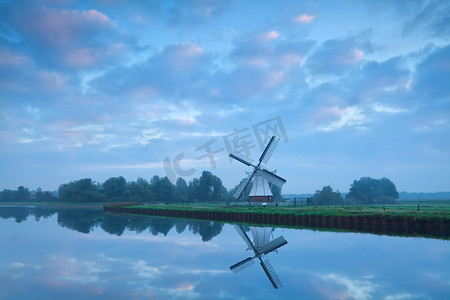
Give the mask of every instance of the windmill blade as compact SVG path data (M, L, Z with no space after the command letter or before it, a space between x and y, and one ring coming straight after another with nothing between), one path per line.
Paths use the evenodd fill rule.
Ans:
M261 171L261 176L273 184L281 188L286 181L286 180L281 177L278 176L273 173L264 169L262 170Z
M261 250L262 253L266 254L275 250L288 243L287 242L284 238L285 237L281 236L264 245L263 246Z
M248 257L248 258L243 260L232 266L229 268L232 270L233 274L235 274L245 269L254 264L254 261L252 257Z
M235 159L248 166L252 166L253 161L254 160L241 153L236 153L234 154L229 154L229 156Z
M250 183L253 177L256 172L256 170L255 170L250 174L249 174L247 178L242 182L236 191L234 195L234 197L238 200L240 199L243 194Z
M250 240L248 236L245 232L241 225L235 225L234 227L244 241L248 246L251 249L257 254L258 253L252 242Z
M267 164L268 161L272 155L280 139L275 136L272 136L272 137L262 154L259 159L259 164L257 165L261 165L261 162L263 165Z
M261 259L261 263L260 263L265 272L267 276L271 282L275 289L277 289L282 286L281 282L279 278L269 261L267 259L263 261Z

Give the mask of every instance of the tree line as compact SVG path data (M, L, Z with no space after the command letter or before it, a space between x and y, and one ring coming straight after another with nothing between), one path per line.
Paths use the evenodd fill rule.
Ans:
M15 190L10 190L6 189L0 192L0 202L28 202L26 201L47 202L96 203L131 202L165 203L202 202L225 202L233 200L232 196L229 192L223 185L221 179L208 171L203 171L200 178L195 178L188 183L182 178L178 178L174 184L166 177L153 176L149 181L140 177L135 181L128 181L122 176L116 177L112 177L102 183L95 182L90 178L86 178L59 185L57 197L48 191L43 192L40 188L34 193L30 192L28 188L20 186Z
M344 199L339 191L334 191L330 186L326 186L315 192L314 196L308 199L308 205L344 205L344 203L348 205L361 205L384 204L394 204L399 197L399 194L394 183L387 178L375 179L368 177L363 177L359 180L354 180L350 187L349 192Z
M178 178L174 184L166 177L153 176L149 181L140 177L135 181L128 181L122 176L110 178L101 184L89 178L86 178L59 185L57 196L48 191L43 191L39 188L36 192L30 192L27 188L20 186L15 190L3 190L0 194L0 202L25 202L29 201L44 202L99 203L124 202L169 203L222 202L235 201L233 195L240 184L229 190L224 187L220 178L207 171L203 171L200 178L195 178L188 183L182 177ZM308 201L308 205L333 205L354 204L358 205L379 204L387 204L394 203L400 197L393 182L387 178L375 179L368 177L363 177L359 180L354 180L350 187L349 193L343 198L339 191L334 191L330 186L326 186L316 192ZM270 184L275 201L282 201L281 189ZM251 188L250 184L240 201L246 201Z

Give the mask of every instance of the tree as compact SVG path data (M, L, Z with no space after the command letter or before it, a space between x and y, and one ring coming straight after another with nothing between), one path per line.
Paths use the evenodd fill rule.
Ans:
M198 201L203 202L218 202L222 201L226 197L223 194L224 189L223 188L222 180L208 171L202 171L202 175L199 179L197 189Z
M43 193L41 188L39 187L36 192L35 194L35 198L37 202L43 202L44 200L44 193Z
M199 193L199 189L200 183L199 178L194 178L193 180L189 182L188 189L188 198L189 202L198 202L200 198Z
M172 203L175 202L175 187L168 178L169 177L165 176L160 180L160 189L162 192L162 196L164 200L164 202L168 203Z
M154 175L151 180L150 183L151 190L154 197L152 202L157 202L161 203L163 202L167 203L171 203L175 201L174 193L175 191L175 187L166 176L162 178L158 177L160 176Z
M127 188L127 183L125 178L121 176L117 177L112 177L105 181L102 185L103 191L106 196L108 202L113 202L118 200L122 200L122 202L124 197L125 199Z
M273 195L273 197L274 201L278 202L283 200L281 193L283 189L275 185L270 182L269 181L269 186Z
M16 201L16 191L11 190L7 189L4 189L0 194L0 202L12 202Z
M386 204L395 203L395 199L398 199L399 195L395 186L393 182L386 178L377 179L373 179L369 177L363 177L357 181L355 179L351 186L349 192L345 198L351 201L356 203L365 204Z
M22 202L29 201L31 197L28 188L22 187L24 186L20 186L17 188L16 197L16 201Z
M133 201L142 202L150 202L154 198L152 193L150 184L144 179L142 178L138 178L136 182L132 182L128 183L127 188L130 197L130 201L135 202Z
M104 202L104 197L100 194L98 186L89 178L85 178L65 184L60 185L58 189L59 195L59 200L65 202Z
M175 185L175 201L186 202L188 201L189 191L189 190L188 186L186 182L183 178L179 177L180 178L177 178Z
M54 201L57 199L48 191L41 191L43 190L39 187L36 191L35 196L34 194L35 201L40 202L49 202Z
M325 186L321 190L317 190L314 195L315 196L311 197L310 201L316 205L336 205L342 203L342 199L343 200L339 191L334 192L332 188L329 186Z

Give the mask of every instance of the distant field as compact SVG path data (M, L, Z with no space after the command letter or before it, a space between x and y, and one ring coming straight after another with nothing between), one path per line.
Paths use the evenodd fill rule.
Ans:
M395 204L385 205L386 210L416 211L420 208L420 211L429 211L450 212L450 200L431 200L427 201L419 200L407 200L403 201L399 201ZM376 205L374 206L368 206L367 209L382 209L383 205Z
M343 206L337 205L336 208L347 210L353 210L382 211L384 206L385 211L427 211L446 212L450 212L450 200L431 200L427 201L421 200L403 200L396 203L397 204L375 205L365 205L361 206L353 205L345 205ZM227 203L224 202L220 203L183 203L183 206L188 207L212 207L210 208L227 206ZM303 206L297 201L297 207L292 207L286 206L285 208L299 209L300 208L311 208L314 206L306 206L303 202ZM320 206L316 208L333 208L336 206Z

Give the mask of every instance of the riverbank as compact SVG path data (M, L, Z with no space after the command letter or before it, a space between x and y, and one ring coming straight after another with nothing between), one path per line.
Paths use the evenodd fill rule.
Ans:
M384 211L357 209L346 209L322 207L285 208L265 207L230 207L226 206L218 207L184 206L154 205L131 205L122 203L105 205L104 212L183 218L207 220L234 223L245 223L251 225L286 227L302 228L333 229L389 235L412 236L417 236L450 239L450 213L446 211Z
M104 207L104 203L75 203L53 202L0 202L0 206L4 206L27 207L36 207L47 208L64 209L62 208L71 209L91 209L100 210Z

